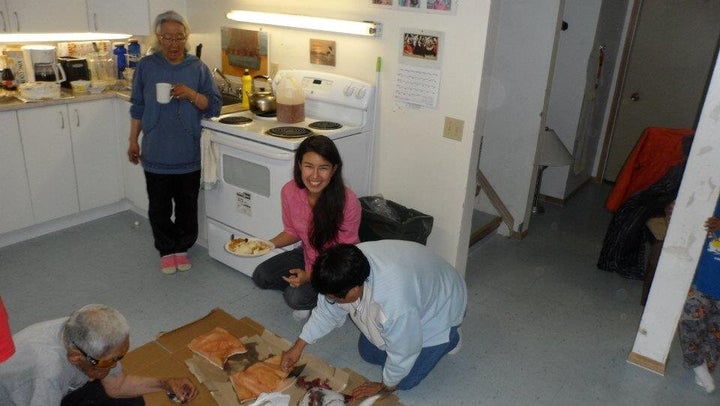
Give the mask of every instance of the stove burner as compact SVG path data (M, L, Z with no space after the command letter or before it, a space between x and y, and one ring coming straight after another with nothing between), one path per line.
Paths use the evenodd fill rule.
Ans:
M342 128L342 125L340 123L328 121L317 121L310 124L309 125L310 128L320 130L333 130Z
M251 122L254 121L250 118L242 116L228 116L230 117L226 117L219 119L219 122L224 124L237 125L246 124Z
M254 112L255 116L263 118L272 118L276 117L276 112L274 111L270 112L263 112L255 113Z
M266 131L266 134L269 135L284 138L299 138L308 136L313 135L313 132L307 128L291 126L281 126L272 128Z

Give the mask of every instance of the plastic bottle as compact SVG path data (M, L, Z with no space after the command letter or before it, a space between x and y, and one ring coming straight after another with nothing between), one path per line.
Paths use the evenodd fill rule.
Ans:
M241 89L242 93L241 98L242 96L241 107L244 109L249 109L249 96L252 92L252 77L250 74L248 69L245 69L243 74L241 78Z
M277 121L287 123L297 123L305 120L304 101L304 90L295 77L291 74L286 74L280 80L276 92L276 113Z
M2 83L2 88L6 90L16 90L15 77L9 65L10 65L7 57L4 57L4 67L2 71L1 77Z
M141 47L137 39L131 39L128 43L128 67L135 68L139 59L141 58Z
M127 59L126 57L127 51L123 42L117 42L113 44L114 48L113 52L115 61L116 69L116 79L123 79L123 72L127 64Z

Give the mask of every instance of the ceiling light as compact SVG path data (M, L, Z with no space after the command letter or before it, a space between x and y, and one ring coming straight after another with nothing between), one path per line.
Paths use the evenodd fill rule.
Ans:
M227 18L236 21L277 26L298 28L321 31L325 31L348 34L381 37L382 24L375 22L365 22L342 20L298 15L271 13L237 10L233 10L227 14Z
M24 33L0 34L0 43L17 43L40 42L82 41L105 40L111 40L126 39L132 36L130 34L112 33L80 32L82 33Z

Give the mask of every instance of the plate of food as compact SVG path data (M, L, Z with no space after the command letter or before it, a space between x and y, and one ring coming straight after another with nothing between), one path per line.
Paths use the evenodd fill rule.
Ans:
M264 255L271 251L275 248L273 243L269 241L255 238L234 238L225 244L225 249L230 253L242 257L255 257Z

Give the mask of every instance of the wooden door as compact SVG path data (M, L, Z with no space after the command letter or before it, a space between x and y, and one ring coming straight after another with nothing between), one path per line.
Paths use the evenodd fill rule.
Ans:
M690 128L694 127L710 73L712 69L720 32L720 1L688 0L643 0L624 79L607 158L603 178L610 181L615 180L627 157L639 138L644 128L651 126L678 128Z

